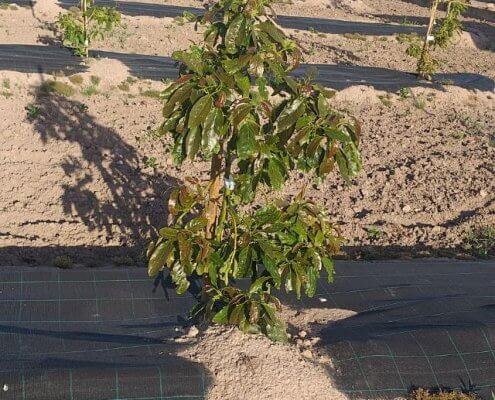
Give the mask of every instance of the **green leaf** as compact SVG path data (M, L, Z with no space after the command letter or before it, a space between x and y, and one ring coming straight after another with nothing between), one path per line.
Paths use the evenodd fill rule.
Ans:
M195 103L191 109L189 114L188 127L192 129L197 127L204 122L213 105L213 100L211 95L207 95L198 99Z
M256 80L257 88L258 86L258 91L262 99L267 100L269 96L269 94L266 87L267 83L267 81L265 77L258 77Z
M239 129L237 137L237 155L240 160L247 159L251 158L257 154L258 150L258 145L256 139L256 135L258 128L258 126L254 120L250 118L243 121Z
M264 283L271 280L273 278L270 276L265 276L257 279L252 283L249 289L249 293L251 294L259 292L261 290Z
M214 286L217 286L218 276L218 270L222 268L223 263L223 259L222 258L218 252L212 252L214 253L210 254L209 261L209 265L208 269L209 271L210 277Z
M243 308L243 304L237 304L232 311L229 316L229 321L228 319L229 324L238 325L240 325L239 324L243 318L244 311Z
M173 242L168 241L160 243L154 250L150 258L148 264L148 276L152 277L156 276L164 266L166 262L166 260L173 248Z
M160 236L170 240L170 239L175 240L177 236L177 229L169 227L164 227L159 230L159 234Z
M249 77L244 75L239 74L235 74L234 77L235 80L237 85L241 91L242 95L245 97L249 97L249 96L251 85Z
M191 263L192 245L190 241L190 237L186 237L185 233L181 233L177 236L179 247L181 268L184 268L185 274L190 275L193 271L193 267Z
M199 150L202 138L201 133L201 129L196 126L188 131L185 142L185 155L189 156L190 159L193 160Z
M333 282L334 270L334 266L333 262L330 258L326 257L322 257L321 260L325 269L326 269L328 276L328 283L329 283Z
M283 321L273 316L271 318L271 322L266 324L266 333L269 338L273 341L283 343L287 343L288 339L286 330L287 328ZM265 304L264 306L265 312L269 307L271 310L274 316L274 310L269 306Z
M279 161L273 158L271 158L268 163L268 167L267 172L270 182L271 187L276 190L281 189L283 184L285 181L284 175L284 171L283 167Z
M286 78L285 76L285 81L294 94L299 94L299 88L297 80L292 77L288 76Z
M176 285L176 291L178 295L184 294L187 290L190 284L187 278L186 272L184 270L180 264L180 263L176 262L173 266L171 270L171 274L172 280Z
M185 228L193 232L195 232L199 231L203 229L207 226L207 218L203 217L196 217L191 220L186 224Z
M302 287L301 277L294 271L296 270L291 270L290 274L291 278L292 286L293 290L295 290L297 299L300 299L301 295L301 285Z
M281 44L283 44L287 39L282 31L278 28L270 21L265 21L256 25L256 29L257 28L267 33L272 39Z
M210 262L208 266L208 275L210 279L212 284L215 286L217 286L218 281L217 280L217 267L216 263L212 262Z
M221 110L216 108L212 108L208 114L204 122L202 136L202 147L206 152L211 153L215 152L217 150L219 138L219 133L224 120Z
M183 50L173 52L172 57L175 61L180 61L186 65L190 70L202 75L204 71L204 68L202 56L202 52L200 48L196 46L192 46L190 50L186 51L181 51Z
M238 258L238 268L237 273L235 277L237 278L241 278L246 276L250 269L252 264L252 248L248 245L244 247L243 247L239 253Z
M318 97L318 104L317 102L319 115L321 117L326 117L329 113L329 107L327 101L325 97L321 92Z
M317 281L318 277L318 273L316 269L314 268L308 268L307 271L307 275L306 290L305 292L308 297L313 297L316 292Z
M222 66L226 72L230 75L232 75L239 71L244 67L245 67L248 61L248 59L239 59L235 58L233 59L226 59L221 62ZM231 86L227 84L228 88L229 87Z
M227 54L236 54L237 50L236 42L238 42L238 38L242 33L245 26L245 17L240 13L230 24L227 30L225 37L225 46Z
M174 91L167 102L165 104L163 108L162 113L165 118L168 118L173 112L177 103L182 104L185 100L189 98L194 84L190 82L186 82Z
M262 227L266 224L272 224L280 220L281 216L281 211L274 206L267 206L262 208L255 213L255 218L256 226Z
M254 178L249 174L240 174L235 177L236 186L235 187L236 194L241 197L240 198L243 203L247 203L251 202L254 198L254 188L253 186L254 182Z
M261 257L264 266L273 279L276 287L278 288L280 286L281 280L280 272L274 259L273 259L267 254L262 252Z
M255 301L251 301L249 305L249 307L247 307L248 311L248 315L249 317L248 319L251 324L255 324L258 322L260 313L259 307L259 303Z
M181 136L176 139L172 150L172 154L173 160L175 165L180 165L184 160L186 156L184 151L183 144L184 137L182 136Z
M305 102L303 98L296 98L295 100L287 104L282 111L277 120L277 131L282 132L286 130L296 123L300 116L304 113L305 107Z
M212 320L214 323L221 324L227 324L229 321L228 315L229 313L229 305L225 305L220 311L216 313Z
M234 126L237 127L246 117L250 112L252 107L251 104L247 103L242 103L237 106L234 109L232 113L232 121Z
M197 17L192 13L188 11L184 11L183 13L183 17L189 22L192 22L196 21Z

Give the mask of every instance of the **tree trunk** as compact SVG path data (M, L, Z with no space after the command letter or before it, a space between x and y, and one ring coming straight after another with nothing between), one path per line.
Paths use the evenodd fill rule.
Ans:
M83 24L84 52L84 56L87 57L89 56L89 47L88 32L88 28L87 7L87 0L81 0L81 9L83 17Z
M219 213L219 208L221 201L221 191L223 183L222 173L223 155L223 151L221 148L218 153L213 155L211 163L210 176L210 185L208 199L206 206L206 217L208 221L206 229L206 238L210 239L215 236L216 220Z
M429 45L430 40L429 39L432 33L435 24L437 11L440 1L441 0L433 0L432 6L430 12L430 18L428 27L426 35L424 41L422 51L420 57L418 61L418 75L422 78L427 80L431 79L427 71L424 71L423 67L426 63L426 59L429 58L429 49L430 43Z

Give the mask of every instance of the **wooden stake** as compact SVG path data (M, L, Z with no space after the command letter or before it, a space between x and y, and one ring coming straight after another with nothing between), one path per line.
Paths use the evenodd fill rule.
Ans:
M418 75L424 79L430 80L431 78L428 73L423 70L422 66L424 65L429 54L430 38L435 24L437 11L440 1L441 0L433 0L432 6L430 12L430 18L428 27L427 32L425 37L421 54L418 63Z

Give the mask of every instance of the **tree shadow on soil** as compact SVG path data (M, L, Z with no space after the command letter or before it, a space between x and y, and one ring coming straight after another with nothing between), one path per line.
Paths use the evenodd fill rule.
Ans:
M62 168L67 178L61 185L63 193L60 199L65 214L80 219L89 231L97 231L99 239L108 242L117 237L122 250L131 249L136 245L141 245L150 235L154 226L162 225L166 221L167 215L164 199L169 191L180 183L176 179L158 172L146 173L141 170L141 161L136 149L122 138L116 130L98 123L84 104L55 93L47 93L46 85L41 85L36 92L34 102L39 109L39 114L32 122L34 128L43 144L57 142L63 145L68 142L76 146L78 154L68 154L62 164L53 168ZM93 192L92 187L97 187L99 192Z

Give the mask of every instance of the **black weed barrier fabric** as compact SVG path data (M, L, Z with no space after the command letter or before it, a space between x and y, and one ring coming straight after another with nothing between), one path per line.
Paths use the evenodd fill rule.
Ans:
M165 281L151 281L143 268L119 268L63 270L51 268L3 267L0 271L0 399L30 400L35 399L113 399L128 400L203 399L211 381L208 372L201 366L175 355L183 347L172 340L186 312L194 302L192 295L178 297ZM472 385L486 399L495 388L495 264L490 262L415 261L411 262L341 262L337 264L337 276L334 285L326 285L322 280L315 298L296 303L301 307L343 308L356 311L356 315L324 328L319 350L331 356L336 369L334 373L336 384L352 398L391 398L405 394L411 385L432 387L445 386L455 388ZM286 298L287 302L296 306L295 300Z
M394 92L405 87L427 87L442 90L442 82L467 89L493 92L495 88L495 81L488 77L473 73L455 73L435 74L436 83L419 80L413 74L384 68L339 64L304 64L293 73L300 77L306 75L309 69L316 73L316 81L326 86L339 90L359 85L371 86L379 90ZM60 47L60 44L56 43L48 46L40 45L6 44L0 44L0 71L4 70L28 73L61 73L68 75L86 71L88 67L83 63L81 58L72 55L68 49ZM140 54L132 54L95 50L90 52L90 56L96 58L106 58L121 61L128 69L130 75L141 78L154 80L175 79L178 75L177 64L169 57Z

